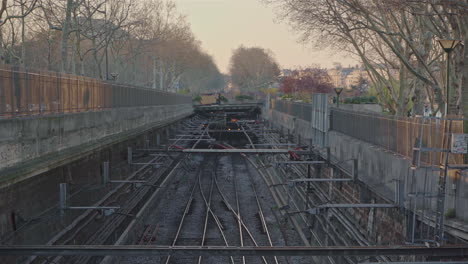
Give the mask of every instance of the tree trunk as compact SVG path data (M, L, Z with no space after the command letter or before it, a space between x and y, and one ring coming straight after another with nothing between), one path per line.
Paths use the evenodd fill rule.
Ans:
M157 61L156 57L154 57L153 62L153 89L157 89L157 80L158 80L157 78L158 74L157 65Z
M416 115L423 115L424 113L424 100L426 97L424 93L423 87L424 83L420 80L415 78L414 83L415 86L414 93L413 108L413 116Z
M21 22L21 37L22 41L21 46L21 54L20 65L23 67L25 67L26 51L25 40L26 42L25 31L25 24L24 9L24 5L25 5L24 1L22 1L20 2L21 6L21 16L22 14Z
M67 73L68 59L68 41L69 31L71 20L71 14L73 2L73 0L67 0L66 10L66 14L65 19L62 30L61 47L61 72L65 73L66 71Z
M468 67L468 49L466 45L468 45L468 24L465 24L461 26L461 29L465 45L461 47L458 47L463 49L461 53L463 57L463 58L460 62L459 69L461 69L462 73L461 79L462 77L461 103L460 105L463 115L464 118L468 118L468 70L465 68ZM468 121L465 121L464 126L464 133L468 133Z
M400 84L398 96L398 100L397 104L396 115L400 117L405 116L406 116L406 112L407 108L406 106L407 102L408 102L406 97L405 94L406 89L408 89L407 77L406 73L406 69L403 64L400 68L400 81L399 79Z
M164 90L164 82L163 67L163 62L161 59L159 64L160 68L159 66L159 72L160 80L159 78L160 84L160 86L159 84L161 90Z
M3 29L0 25L0 63L4 64L5 62L5 52L3 44Z

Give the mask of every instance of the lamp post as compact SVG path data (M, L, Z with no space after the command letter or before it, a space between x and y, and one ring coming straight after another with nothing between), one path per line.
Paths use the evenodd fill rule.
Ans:
M449 96L449 87L450 81L449 83L450 77L450 54L461 42L460 40L444 39L443 39L438 40L438 41L443 50L447 53L446 78L446 97L445 112L445 116L449 115L448 114L450 97Z
M334 90L337 96L337 108L339 108L339 99L341 92L342 94L343 88L334 88Z

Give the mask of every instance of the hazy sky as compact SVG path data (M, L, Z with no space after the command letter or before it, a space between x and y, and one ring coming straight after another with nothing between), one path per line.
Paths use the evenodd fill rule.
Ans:
M202 41L203 48L210 54L214 56L215 60L221 71L227 72L230 57L233 50L242 44L246 46L258 46L269 49L274 53L277 60L283 68L291 68L297 66L305 66L313 64L319 64L323 67L331 67L333 62L341 62L345 67L349 64L356 64L356 60L345 55L330 51L314 50L311 45L305 46L296 42L298 38L287 24L278 22L271 6L267 6L259 0L175 0L180 11L186 15L197 38Z

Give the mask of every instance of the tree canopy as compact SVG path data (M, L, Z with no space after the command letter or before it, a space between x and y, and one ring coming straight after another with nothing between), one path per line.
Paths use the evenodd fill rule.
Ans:
M268 88L272 83L276 81L280 73L279 67L271 52L259 47L253 47L249 48L241 46L234 51L230 61L230 73L233 85L240 89L243 92L256 92L264 88Z
M358 0L265 0L278 8L281 17L292 24L294 30L300 33L302 41L311 41L317 46L332 46L337 49L347 51L360 58L368 72L379 100L387 110L398 115L406 114L411 107L414 114L422 114L423 105L429 105L434 113L441 110L446 101L445 84L446 77L451 79L449 104L452 112L456 114L462 92L468 98L468 89L463 89L468 81L468 71L463 70L463 66L468 64L468 54L465 47L460 47L452 52L451 66L452 70L450 76L445 76L446 62L445 54L438 44L436 39L457 39L466 41L468 37L468 0L390 0L380 1ZM463 110L468 114L468 109Z
M172 0L55 0L3 0L0 4L0 63L13 64L36 69L43 69L87 76L103 79L115 79L120 82L164 90L181 90L220 89L224 86L223 77L214 63L212 57L202 50L200 43L194 35L185 17L179 13ZM187 81L190 77L193 81Z

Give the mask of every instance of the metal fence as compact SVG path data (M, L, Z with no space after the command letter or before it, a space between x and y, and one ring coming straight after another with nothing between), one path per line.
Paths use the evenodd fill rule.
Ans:
M450 134L463 134L463 120L459 119L448 119L421 117L400 118L385 116L377 113L353 111L335 108L331 108L330 113L330 129L358 139L378 146L411 159L415 165L426 164L441 164L444 154L444 149L448 149L448 139ZM313 114L320 110L323 103L316 101L320 98L316 98L312 104L301 103L297 103L281 100L272 100L271 105L272 109L288 114L312 123L312 133L324 130L313 122ZM463 164L463 155L459 154L451 154L449 164ZM314 144L325 146L327 142L324 141L320 144L314 142ZM314 118L319 125L323 124L320 119ZM426 151L418 151L421 146ZM316 133L311 137L316 138Z
M0 68L0 116L9 117L56 113L67 113L89 111L94 111L111 108L142 106L166 105L181 104L192 104L191 97L156 90L108 82L86 77L52 72L38 72L26 71L14 66L2 65Z
M404 118L397 118L364 112L358 112L333 108L331 111L331 116L330 125L331 129L369 143L376 145L393 152L400 154L413 160L413 164L419 163L434 164L440 164L444 155L442 149L449 148L447 140L449 133L463 133L463 120L450 120L435 118L420 117ZM455 155L450 155L450 163L455 164L463 163L463 157L460 153ZM426 149L433 149L433 151L421 152L419 156L419 146Z
M282 100L273 100L271 106L272 109L294 116L307 121L311 121L312 117L312 106L311 104L303 103L298 103Z

